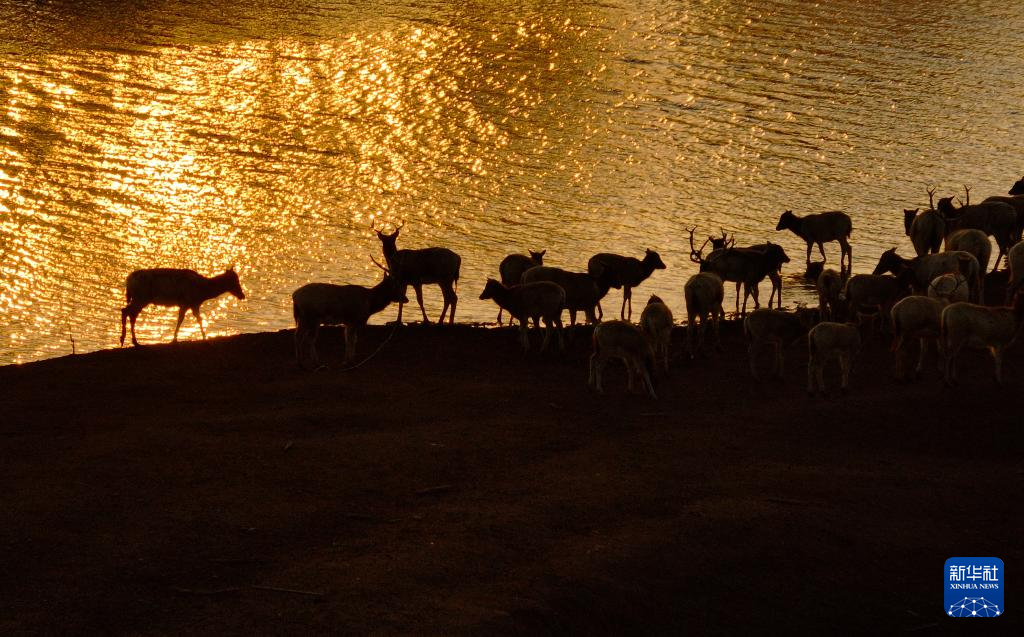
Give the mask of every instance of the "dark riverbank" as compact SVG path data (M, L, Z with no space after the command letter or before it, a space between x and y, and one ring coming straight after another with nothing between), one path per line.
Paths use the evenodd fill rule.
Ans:
M737 324L725 332L724 353L693 362L678 357L670 377L659 379L659 401L626 394L621 370L609 373L603 398L585 387L589 330L580 328L567 355L520 354L512 331L466 328L402 327L371 360L355 371L340 371L340 334L323 331L320 350L334 368L312 374L295 369L290 331L95 353L0 368L5 525L0 526L0 634L590 633L870 633L946 627L939 575L948 556L996 555L1011 569L1020 564L1022 426L1018 404L1024 380L1024 355L1013 349L1006 360L1006 388L991 383L991 360L981 351L963 355L962 389L946 390L933 370L919 384L896 386L887 342L873 341L857 361L850 396L809 399L804 395L806 353L801 346L788 350L786 381L753 382ZM392 328L375 327L359 342L362 355L373 351ZM1019 625L1021 615L1011 608L998 622Z

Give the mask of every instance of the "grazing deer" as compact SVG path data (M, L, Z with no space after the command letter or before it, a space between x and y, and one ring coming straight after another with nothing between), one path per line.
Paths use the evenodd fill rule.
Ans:
M772 373L775 378L782 378L784 365L784 348L802 337L817 322L820 315L817 309L805 308L798 308L796 312L789 312L778 309L758 309L746 316L743 326L744 333L748 341L748 350L750 371L755 380L760 380L756 365L758 353L767 345L772 347L774 353Z
M521 283L522 276L526 270L536 266L543 265L543 260L546 250L537 252L530 250L529 255L517 254L511 254L506 256L501 262L499 266L499 272L502 284L506 286L517 285ZM499 303L499 311L497 321L498 325L502 326L502 314L504 309Z
M392 303L409 302L405 295L405 286L391 276L385 268L385 277L376 286L369 288L359 285L337 285L326 283L309 283L292 292L293 314L296 323L295 338L295 349L296 359L300 367L305 367L302 354L307 351L315 365L320 365L315 344L320 325L344 325L345 353L344 363L348 364L353 360L358 333L366 324L370 316L381 311Z
M655 269L665 269L666 267L657 252L647 249L643 260L609 253L600 253L593 256L588 262L588 273L596 278L603 277L611 287L624 289L623 303L619 318L624 319L631 318L631 291L651 275ZM603 317L603 311L598 303L599 318ZM626 310L628 302L628 315Z
M634 377L640 377L651 398L657 399L651 379L655 365L655 359L652 347L639 328L626 321L614 320L598 324L593 330L593 353L590 360L589 384L599 393L603 393L602 380L602 373L609 360L614 358L621 359L626 366L629 392L633 391Z
M405 225L403 221L391 235L378 230L372 222L371 227L376 233L381 243L387 265L393 276L403 285L411 285L414 289L424 323L430 323L424 308L422 296L422 285L427 284L438 284L443 295L444 305L438 322L442 324L450 307L449 324L453 324L458 298L455 289L460 275L461 257L451 250L441 247L432 247L420 249L397 249L396 243L401 229ZM399 302L397 322L401 323L404 302Z
M852 220L845 212L833 211L799 217L788 209L780 217L776 230L790 230L806 242L807 246L806 257L806 264L812 263L810 257L813 245L816 244L824 262L826 257L823 247L823 243L834 241L838 241L841 249L840 271L848 273L852 270L852 249L848 240L852 232Z
M782 247L769 242L762 247L738 248L727 248L713 252L705 258L702 253L707 241L698 250L692 241L695 228L689 231L691 261L700 265L700 272L712 272L718 275L722 280L736 282L736 314L745 315L747 296L753 296L755 308L759 307L757 284L767 277L777 276L782 264L790 261ZM743 299L742 312L740 306L740 289L743 285ZM779 297L781 300L781 279L779 279L780 291Z
M939 198L938 210L945 218L947 235L959 229L977 229L994 238L999 249L992 271L997 269L1003 257L1016 240L1017 234L1017 213L1012 205L999 201L989 201L973 205L969 203L969 187L965 185L966 203L958 208L953 206L952 201L953 197Z
M931 281L942 274L953 273L962 273L971 283L971 299L982 299L983 281L977 259L970 253L963 251L946 252L909 259L903 258L896 254L896 248L891 248L882 254L873 272L876 276L888 272L898 276L905 269L909 268L913 275L912 284L916 293L925 294Z
M145 306L152 304L179 308L178 317L172 342L177 342L178 333L187 311L191 310L198 323L204 340L206 336L199 310L202 303L228 292L241 300L246 299L235 270L230 269L219 275L209 278L187 269L158 268L133 271L126 279L126 305L121 312L121 324L120 345L123 346L126 334L126 321L130 319L132 344L138 346L135 329L137 317Z
M548 281L541 281L508 286L493 279L488 279L480 296L481 300L492 299L501 307L508 310L512 318L520 322L520 341L524 350L529 350L528 324L531 318L538 329L542 318L547 328L541 347L541 351L546 350L552 333L557 333L560 350L565 348L561 315L566 303L566 293L558 284Z

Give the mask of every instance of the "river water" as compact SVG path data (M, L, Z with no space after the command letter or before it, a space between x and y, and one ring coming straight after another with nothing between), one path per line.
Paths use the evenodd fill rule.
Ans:
M548 264L582 270L592 253L608 251L642 257L645 247L657 250L668 265L635 292L638 305L657 292L683 317L682 285L693 272L685 229L698 226L698 239L725 228L742 243L781 242L795 262L786 269L786 303L811 300L811 289L799 282L804 247L794 235L773 230L780 213L846 209L854 219L854 270L869 271L884 248L911 249L902 231L902 208L927 205L926 183L949 195L970 183L973 199L1004 192L1024 171L1021 149L1024 99L1024 11L1006 0L837 1L821 2L754 0L507 1L97 0L0 0L0 365L71 353L116 346L126 273L141 267L188 267L210 275L235 265L249 298L222 297L203 306L209 333L217 335L291 327L290 292L309 281L371 284L380 277L368 256L381 254L369 223L405 223L398 247L448 246L462 255L458 321L493 321L497 308L476 298L505 253L545 248ZM140 317L140 340L169 340L175 311L150 307ZM427 287L428 313L439 314L440 293ZM181 337L199 338L197 325L188 316ZM612 291L604 310L616 313L622 293ZM838 246L831 243L828 259L838 262ZM394 319L392 307L374 320Z

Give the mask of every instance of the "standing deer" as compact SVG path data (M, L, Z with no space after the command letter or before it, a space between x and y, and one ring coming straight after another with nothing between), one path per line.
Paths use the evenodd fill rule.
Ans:
M356 285L337 285L326 283L310 283L299 288L293 292L293 315L296 323L295 338L295 353L298 364L304 368L303 355L307 350L314 364L319 364L315 343L320 325L344 325L345 363L353 361L358 333L366 324L370 316L381 311L394 302L403 303L408 301L405 295L405 286L389 275L387 269L382 281L372 288Z
M613 287L617 289L622 287L624 291L622 308L619 315L621 319L631 318L631 294L632 288L637 286L652 274L655 269L665 269L666 267L657 252L647 249L643 260L609 253L600 253L593 256L588 262L588 273L595 278L602 277ZM603 317L603 311L598 303L598 318ZM629 307L627 316L627 302Z
M394 277L404 286L411 285L414 289L423 318L423 323L430 323L424 308L422 296L422 285L427 284L438 284L443 295L444 305L438 322L442 324L450 307L449 324L453 324L458 297L455 290L460 275L461 257L451 250L441 247L432 247L420 249L397 249L396 243L401 229L405 225L403 221L392 234L387 234L370 225L379 238L388 267ZM404 302L399 302L397 322L401 323Z
M973 205L969 203L969 187L965 185L966 202L959 208L953 206L952 201L953 197L939 198L938 210L945 218L947 236L958 229L978 229L995 238L999 251L992 271L997 269L1003 257L1015 241L1017 225L1017 213L1013 206L1000 201L989 201Z
M928 254L940 252L943 238L946 234L945 219L934 207L934 195L937 187L927 187L927 192L929 196L929 209L921 212L916 208L912 210L904 209L904 217L905 233L911 240L917 256L924 256Z
M219 275L209 278L187 269L158 268L133 271L126 279L126 305L121 312L121 324L120 345L123 346L126 335L126 321L130 319L132 344L138 346L135 330L136 320L143 308L150 304L180 308L172 342L177 342L178 333L187 311L191 310L199 325L202 336L206 337L199 309L202 303L228 292L241 300L246 299L235 270L230 269Z
M698 250L693 243L693 228L689 233L691 261L700 264L700 272L712 272L718 275L722 280L736 282L736 314L745 315L747 296L753 296L755 308L759 307L757 284L766 277L777 276L783 263L790 261L782 247L769 242L762 247L740 248L726 248L713 252L705 258L702 253L707 241ZM741 284L743 288L743 306L741 311L739 302Z
M816 244L824 262L826 258L823 246L825 242L838 241L841 247L840 271L848 273L852 270L852 249L848 240L852 232L852 221L846 213L839 211L833 211L799 217L787 209L781 216L775 230L790 230L805 241L807 245L806 261L809 267L811 262L810 257L813 244ZM846 264L844 269L844 260Z
M506 256L499 265L499 271L501 283L506 286L511 286L521 284L522 275L529 269L536 266L543 265L543 260L546 250L537 252L530 250L529 256L521 254L511 254ZM497 320L498 325L502 326L502 317L504 308L499 303L499 312ZM514 319L510 318L510 324Z

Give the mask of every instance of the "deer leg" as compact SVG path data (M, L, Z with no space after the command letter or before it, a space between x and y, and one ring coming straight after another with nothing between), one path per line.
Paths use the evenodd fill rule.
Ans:
M815 394L815 375L814 373L815 359L812 353L808 361L807 374L808 381L807 382L807 389L808 395L813 397Z
M346 364L350 363L354 359L357 339L358 335L355 326L351 325L344 325L345 349L345 356L344 360Z
M128 313L129 307L126 307L121 310L121 323L120 342L120 346L123 347L126 334L126 324L128 317Z
M499 311L497 319L497 322L498 326L502 326L502 316L503 310L504 309L499 306ZM511 323L511 318L510 321Z
M398 311L396 320L397 324L401 325L402 321L402 316L404 303L399 301L398 306ZM406 296L408 286L403 286L402 291L402 297Z
M140 312L141 312L141 308L133 308L129 310L129 317L131 332L133 346L139 346L139 342L137 341L135 328L137 319Z
M590 358L589 377L588 384L594 388L599 393L603 393L601 381L601 369L603 361L597 352L594 352Z
M199 313L199 308L200 307L196 306L191 308L191 310L199 325L203 339L205 340L206 336L203 324L201 317Z
M620 311L620 319L625 320L627 319L626 311L627 303L630 298L630 289L628 286L624 286L622 307ZM630 305L630 312L629 316L631 317L631 302Z
M1003 382L1001 373L1002 361L1002 348L992 347L994 348L990 348L994 361L994 371L995 381L998 386L1002 386Z
M421 310L423 321L425 324L429 324L430 322L425 312L422 296L422 285L413 285L417 301Z
M559 343L559 347L560 351L564 351L566 346L564 334L564 327L561 318L561 314L558 314L553 320L554 325L557 327L557 334Z
M172 342L177 342L179 330L183 322L187 310L188 309L184 307L180 307L179 309L177 321Z
M809 241L807 242L806 257L806 263L809 268L811 261L811 253L813 246L813 242Z
M817 246L824 262L826 259L825 252L823 248L823 242L817 242ZM841 270L842 268L842 263L841 265ZM842 262L842 258L841 256L841 260Z
M738 316L740 313L740 304L741 282L737 281L736 284L736 305L735 312ZM744 300L745 302L745 297Z
M839 361L841 369L841 375L842 379L841 384L841 390L844 395L848 392L850 371L851 371L851 356L847 353L842 353L839 357Z
M748 347L748 354L750 370L752 375L755 380L759 380L756 364L757 347L755 342L751 342Z
M445 300L445 304L449 307L449 325L454 324L454 319L458 298L456 293L451 284L442 287L442 292ZM438 322L443 322L444 311L442 311L442 319Z

